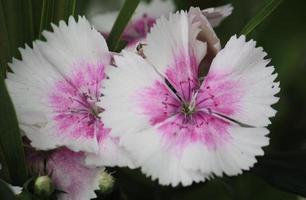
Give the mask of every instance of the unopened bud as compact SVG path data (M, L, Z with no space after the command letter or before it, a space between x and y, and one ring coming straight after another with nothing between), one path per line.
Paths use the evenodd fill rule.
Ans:
M101 193L110 193L112 191L114 184L115 180L113 176L110 174L104 171L102 173L101 171L99 182L99 188Z
M34 187L34 191L36 195L47 197L51 195L54 191L54 186L50 177L48 176L40 176L35 180Z

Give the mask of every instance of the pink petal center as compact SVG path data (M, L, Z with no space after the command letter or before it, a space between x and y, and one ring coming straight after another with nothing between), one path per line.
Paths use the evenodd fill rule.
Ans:
M104 125L97 115L104 110L94 105L99 101L99 97L102 95L100 91L102 80L105 79L104 66L103 64L93 65L95 64L82 63L78 63L71 75L66 77L61 80L57 81L49 95L49 102L53 112L53 117L59 134L64 134L76 139L81 137L101 139L108 132L103 127Z

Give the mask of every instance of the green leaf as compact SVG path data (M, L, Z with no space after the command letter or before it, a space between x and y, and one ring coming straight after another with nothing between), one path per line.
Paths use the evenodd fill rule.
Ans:
M32 0L24 0L20 1L22 5L22 14L23 18L22 18L24 23L23 24L24 32L23 30L25 41L29 43L30 43L33 41L34 37L33 17L32 6Z
M1 167L0 174L0 178L6 181L7 182L11 182L9 172L9 170L4 156L3 151L0 145L0 161Z
M263 157L259 158L258 162L251 171L259 176L260 176L273 186L285 191L297 194L306 197L306 150L301 150L296 152L283 152L272 154L266 155Z
M246 35L247 35L253 31L259 24L263 22L265 18L269 16L282 2L282 0L267 0L263 7L260 9L259 10L255 16L247 23L243 29L242 28L241 34Z
M39 36L40 40L42 38L41 34L43 30L50 30L51 26L50 27L51 23L53 23L57 24L60 20L64 20L67 21L70 15L75 16L76 14L76 0L43 0L42 2L40 16Z
M50 28L50 23L52 22L53 18L52 13L53 15L54 9L54 0L42 0L41 13L40 19L39 34L39 38L42 39L42 31Z
M121 9L119 14L114 24L107 40L109 48L111 51L118 52L121 50L120 47L121 42L120 41L122 34L125 28L132 16L140 1L141 0L126 0L122 8Z
M7 183L0 179L0 199L3 200L16 200L16 198L13 192L9 187Z
M54 22L58 22L59 20L63 20L67 21L69 17L69 16L73 15L72 16L76 17L76 0L68 0L64 1L60 0L56 0L55 3L56 4L55 15Z
M0 42L0 62L1 72L4 74L6 72L7 68L7 61L9 60L10 56L10 51L11 53L10 47L10 43L9 39L8 34L4 12L3 2L1 0L0 3Z
M17 185L22 185L26 181L27 177L27 172L23 147L20 132L17 121L16 115L11 101L6 88L3 78L4 74L2 74L0 81L0 108L1 112L0 125L0 144L11 178L12 184Z

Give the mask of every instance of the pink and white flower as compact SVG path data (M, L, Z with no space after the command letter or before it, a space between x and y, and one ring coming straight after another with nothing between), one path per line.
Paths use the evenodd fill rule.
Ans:
M46 154L39 152L33 151L27 152L27 160L29 167L35 175L49 175L52 181L57 192L57 198L60 200L70 200L91 199L97 197L94 191L99 189L99 183L100 175L104 170L103 168L89 167L85 165L85 154L81 152L74 152L66 148L59 148Z
M88 164L97 165L108 165L112 166L117 165L121 166L132 165L128 155L123 149L118 146L118 138L109 137L110 128L106 128L98 115L104 110L103 107L97 107L96 104L103 95L100 89L103 85L103 82L106 78L105 69L110 67L111 55L104 39L99 32L92 28L88 21L81 16L77 22L70 16L68 26L64 21L60 21L59 26L52 25L53 32L42 32L47 42L39 41L33 42L33 49L26 45L25 49L20 49L22 60L16 60L15 58L10 66L14 73L9 73L6 83L16 110L21 129L30 140L33 147L43 150L53 149L62 146L66 146L72 150L77 151L85 151L88 155L87 160Z
M269 60L265 59L266 54L261 47L256 47L256 42L252 40L247 42L245 36L233 36L213 60L208 73L203 80L199 76L199 65L207 51L207 44L199 40L198 36L201 31L201 23L193 7L189 13L181 12L169 15L169 20L163 17L157 20L146 39L146 44L143 49L144 58L131 52L123 51L123 56L115 56L115 62L118 68L109 68L107 73L110 78L105 82L104 97L96 104L105 107L105 112L100 114L106 126L112 128L111 135L120 137L120 143L130 152L146 175L158 180L160 184L176 186L180 183L185 186L208 179L213 176L232 175L240 174L244 170L250 169L256 162L256 157L264 154L263 147L269 144L268 133L266 126L270 124L269 118L274 116L277 112L270 106L277 102L278 98L274 96L279 92L279 83L274 82L278 74L273 74L274 66L268 66ZM201 19L208 20L202 14Z

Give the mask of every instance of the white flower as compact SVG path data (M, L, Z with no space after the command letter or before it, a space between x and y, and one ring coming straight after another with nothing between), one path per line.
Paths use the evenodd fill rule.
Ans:
M264 154L262 147L269 144L267 124L271 124L269 118L275 115L276 111L270 107L279 100L274 95L279 92L279 83L273 82L278 74L273 74L274 66L267 66L269 61L264 58L266 54L261 47L256 47L256 42L252 41L247 42L244 36L237 37L233 36L213 60L208 73L202 83L198 73L200 63L206 54L207 44L197 39L198 35L203 31L199 18L206 20L204 16L194 15L194 7L189 13L181 12L170 15L169 19L159 18L146 39L147 43L143 48L144 58L131 52L124 51L122 56L115 56L116 68L110 68L107 73L110 78L105 83L104 96L98 104L104 106L105 112L100 114L106 127L112 127L111 135L120 137L120 142L134 157L144 173L154 179L158 179L159 184L176 186L180 183L185 186L195 182L203 181L215 175L220 176L224 174L231 175L239 174L253 166L256 161L255 157Z
M6 81L7 87L15 107L20 127L31 141L31 145L36 148L44 150L53 149L60 146L66 146L75 151L84 151L88 153L88 164L95 165L108 165L113 166L117 165L121 166L132 165L128 155L123 149L118 146L119 138L114 138L109 136L110 129L105 127L98 114L104 111L103 107L97 107L95 104L103 94L100 89L106 76L104 70L110 66L111 54L104 39L99 32L92 28L89 23L85 18L80 17L77 23L71 16L67 26L64 21L59 21L59 26L52 25L53 32L42 32L47 42L39 41L33 42L33 49L28 46L24 49L20 49L22 57L21 61L14 59L10 66L14 73L8 73Z

